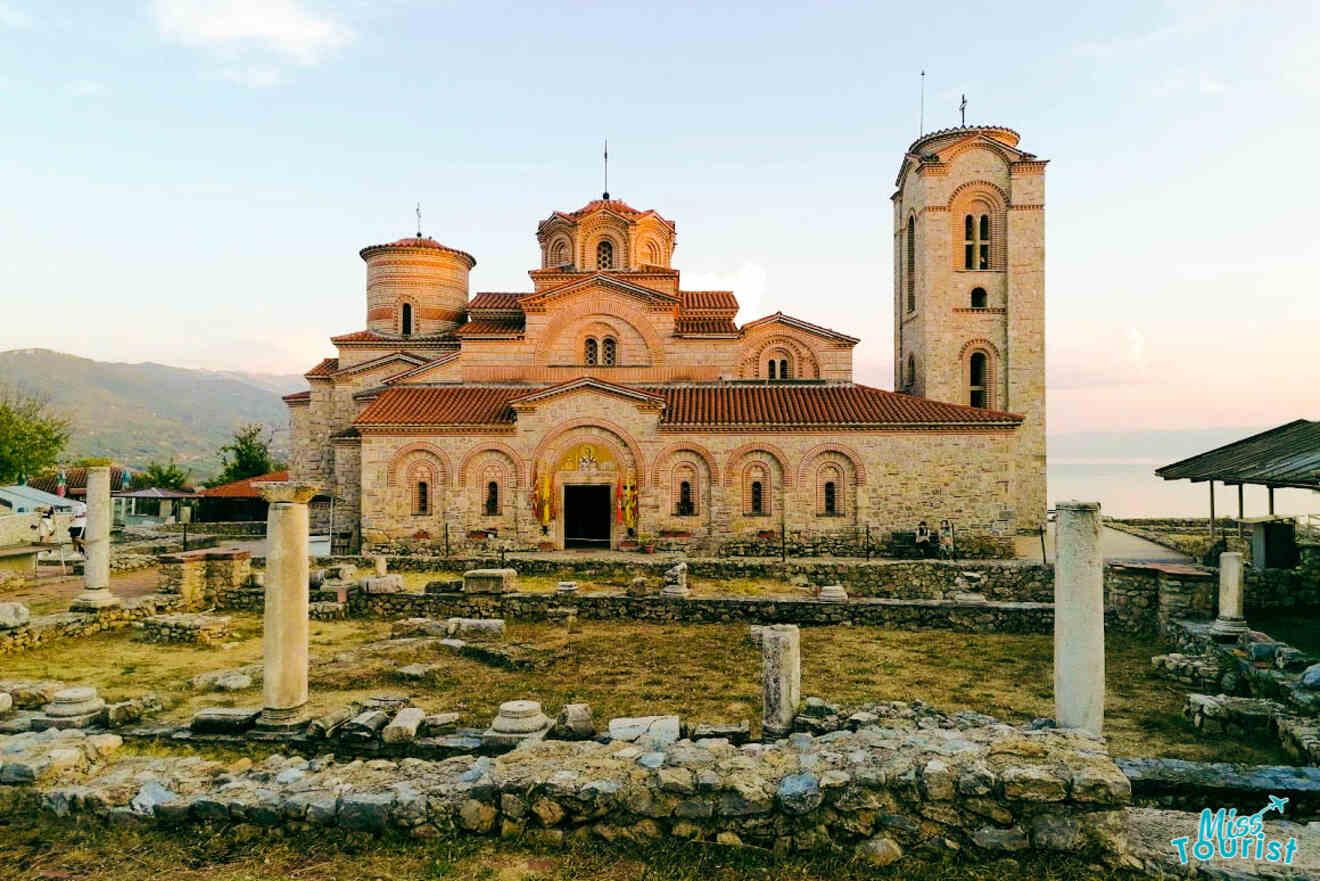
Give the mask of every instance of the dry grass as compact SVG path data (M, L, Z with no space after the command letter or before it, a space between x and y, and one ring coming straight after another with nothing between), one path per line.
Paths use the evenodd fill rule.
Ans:
M598 719L645 713L678 713L689 721L759 720L759 653L747 642L744 624L664 625L588 621L573 635L554 625L509 621L508 641L533 647L541 659L533 671L498 670L439 648L423 650L405 645L389 651L362 651L362 646L388 636L387 621L312 622L311 712L319 713L381 691L407 692L426 709L463 711L467 725L483 726L503 701L533 696L551 711L570 700L590 702ZM846 704L878 700L920 700L944 710L971 709L1016 722L1052 715L1052 637L905 631L842 626L803 629L803 692ZM188 682L197 673L259 662L261 656L260 617L234 613L235 645L227 649L141 643L124 631L55 643L3 659L5 675L95 684L110 701L153 689L166 700L169 720L184 721L202 705L258 705L259 688L228 695L193 693ZM1106 731L1114 754L1257 763L1287 762L1275 745L1197 734L1180 716L1185 688L1152 677L1148 659L1163 650L1157 641L1118 635L1109 639L1107 654L1108 701ZM426 681L404 683L394 673L399 667L418 661L440 665ZM359 649L352 661L333 661L338 652Z
M662 843L641 850L588 845L552 851L529 847L520 842L442 838L415 842L391 836L372 840L339 832L278 837L242 827L220 834L190 828L165 832L144 827L77 825L69 821L23 818L0 828L0 865L5 881L47 881L52 878L109 881L168 878L172 881L252 881L274 879L329 881L448 879L455 881L699 881L850 881L873 878L910 879L914 881L995 881L1009 877L1023 881L1099 881L1116 876L1091 872L1080 862L1057 858L1029 858L1019 862L972 865L956 862L925 864L909 859L885 869L869 869L841 857L799 857L777 860L761 849Z

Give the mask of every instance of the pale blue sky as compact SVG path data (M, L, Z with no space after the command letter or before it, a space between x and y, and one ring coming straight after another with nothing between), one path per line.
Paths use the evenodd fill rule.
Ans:
M797 5L576 4L560 8L501 4L332 3L319 0L166 1L105 6L0 0L0 230L6 249L0 265L0 349L40 345L106 359L298 373L332 351L325 337L364 325L362 246L408 234L420 199L427 233L477 256L472 290L527 290L526 270L537 264L534 226L553 209L572 210L600 193L600 138L611 138L611 194L676 220L685 288L734 286L748 319L779 309L863 337L856 354L858 380L891 388L891 193L900 155L917 134L918 70L927 69L927 130L956 124L958 95L967 92L970 122L1007 124L1023 133L1022 146L1047 159L1050 430L1261 424L1320 415L1317 357L1320 177L1314 171L1320 29L1313 1L1255 5L1203 2L955 6L814 3Z

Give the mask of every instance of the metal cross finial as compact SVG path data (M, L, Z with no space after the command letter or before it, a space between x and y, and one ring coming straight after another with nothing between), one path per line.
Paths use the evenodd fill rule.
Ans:
M609 198L608 185L608 141L607 137L604 141L604 184L603 199L608 200Z
M418 202L416 207L417 229L417 238L423 238L422 229L422 215L420 207L420 202Z
M967 103L965 93L961 97L960 109L961 117L961 125L965 127L966 124L965 119L965 114Z

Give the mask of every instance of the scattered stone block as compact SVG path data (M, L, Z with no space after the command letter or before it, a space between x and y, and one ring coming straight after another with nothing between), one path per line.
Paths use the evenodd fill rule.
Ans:
M338 563L326 567L323 571L323 585L329 582L344 583L357 581L357 566L349 563Z
M695 741L706 739L725 739L737 747L749 741L750 735L750 723L746 720L735 723L700 723L692 731L690 737Z
M427 583L424 589L425 594L442 594L461 593L463 590L463 581L460 579L446 579L442 580L434 580Z
M551 726L551 722L544 714L538 702L527 700L517 700L502 703L498 714L482 736L483 745L487 747L515 747L525 743L538 741L544 738Z
M405 638L421 636L433 636L446 637L450 635L449 622L436 619L420 617L397 620L391 626L390 638Z
M686 562L680 562L664 572L664 585L661 592L663 596L674 598L681 598L689 596L691 592L687 580L687 574L688 568Z
M110 727L118 727L138 722L145 716L163 710L163 704L158 696L152 692L134 698L108 705L106 709L106 724Z
M58 691L51 702L43 708L43 715L36 717L31 726L38 731L50 728L64 729L73 728L83 728L104 724L106 713L106 703L97 693L95 687L77 686Z
M8 714L13 709L13 701L11 696L6 692L0 692L0 715Z
M27 625L30 620L30 613L26 605L16 602L0 602L0 630L17 628Z
M441 665L416 663L404 667L396 671L398 676L403 679L411 681L421 680L426 678L435 671L442 669Z
M340 739L349 742L369 742L375 739L378 734L389 722L392 714L382 709L366 709L345 723L340 731Z
M331 620L341 620L347 618L347 606L344 602L310 602L308 606L309 619L324 621Z
M626 742L653 749L658 749L673 743L681 738L681 725L679 717L675 715L666 716L624 717L610 719L608 727L609 737L613 740Z
M821 587L817 599L822 602L847 602L848 596L842 585L828 585Z
M463 573L463 592L473 594L497 594L514 591L517 587L517 571L511 568L483 569L469 570Z
M249 665L248 667L207 672L193 677L191 684L194 690L206 692L230 692L244 690L253 686L255 680L259 679L261 675L261 665Z
M556 593L563 594L576 594L579 589L577 581L559 581L556 588Z
M570 703L562 707L554 725L553 736L558 739L567 740L588 740L594 738L596 730L590 705L586 703Z
M401 592L403 588L403 579L401 575L396 574L364 578L362 582L365 591L369 594L392 594Z
M648 579L644 576L637 576L632 579L626 592L628 596L637 597L644 597L650 595L651 591Z
M312 721L309 725L307 731L307 736L312 739L326 739L336 736L343 725L355 717L361 710L361 704L355 702L343 707L332 711Z
M0 690L10 695L14 707L20 709L36 709L52 701L56 693L66 687L63 682L52 680L33 681L29 680L0 680Z
M197 643L205 645L213 645L224 641L230 634L230 617L181 613L149 617L138 623L143 641L155 643Z
M470 638L486 637L491 638L503 638L505 634L505 619L493 619L459 618L455 617L447 620L446 625L446 635L452 637L460 636Z
M410 741L417 737L419 729L425 718L425 714L421 709L414 707L408 707L396 714L392 721L381 730L381 738L384 743L391 744L402 743Z
M208 707L198 711L190 722L190 730L200 733L209 733L232 734L245 732L253 726L261 711L260 707L238 707L234 708L224 707Z
M451 734L455 732L462 717L460 713L451 713L428 714L423 720L420 731L423 736L435 736Z

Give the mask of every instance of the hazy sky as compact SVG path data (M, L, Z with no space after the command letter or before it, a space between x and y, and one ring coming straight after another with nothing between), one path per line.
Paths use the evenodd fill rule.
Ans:
M1314 1L1244 4L1206 2L915 6L911 4L683 5L324 2L320 0L171 0L103 6L0 0L0 297L0 348L43 346L105 359L297 373L333 351L325 337L364 326L362 247L412 232L414 202L422 201L426 233L477 256L472 290L528 290L536 221L600 195L600 138L610 137L612 195L677 221L676 263L688 288L734 287L743 302L742 321L779 309L864 338L856 352L857 380L891 388L891 194L900 156L918 132L918 71L927 69L926 129L956 125L959 94L968 94L968 121L1007 124L1023 133L1023 147L1047 159L1049 430L1270 424L1320 414L1319 176L1314 169L1320 88L1320 26Z

